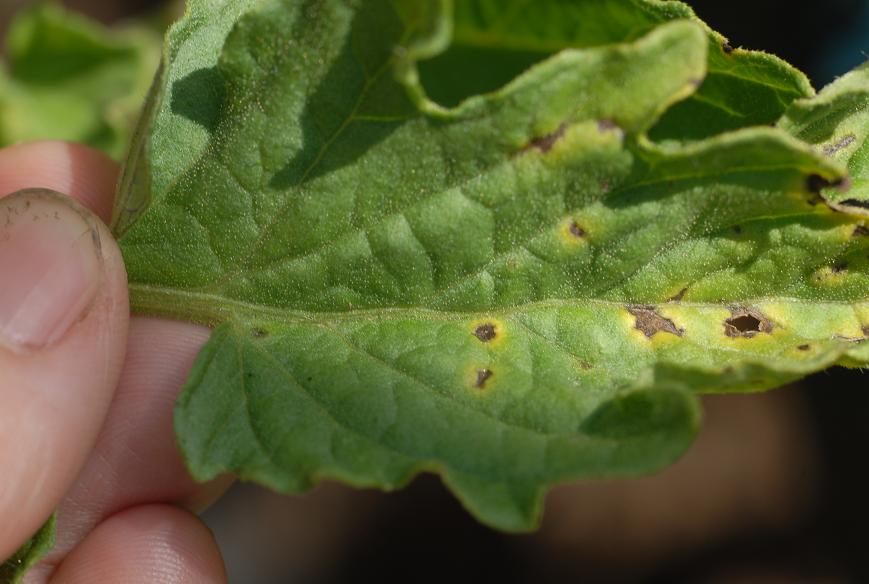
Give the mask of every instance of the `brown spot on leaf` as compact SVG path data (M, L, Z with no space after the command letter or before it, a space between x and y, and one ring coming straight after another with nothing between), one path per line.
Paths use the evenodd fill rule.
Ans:
M856 199L847 199L839 203L843 206L847 206L860 208L869 209L869 201L865 201Z
M863 225L859 225L855 227L855 228L852 234L853 237L869 237L869 228Z
M630 314L635 317L635 328L640 331L649 339L659 332L672 334L681 337L685 331L676 327L673 321L660 315L650 306L628 306L627 309Z
M816 174L810 174L806 179L806 188L809 192L819 194L822 189L830 186L830 182L821 176Z
M838 263L834 265L831 269L834 274L840 274L846 272L848 268L848 263L844 261Z
M616 122L610 119L600 119L597 121L597 125L599 132L603 133L609 131L616 130L620 130L620 128Z
M484 388L487 381L492 377L493 373L490 369L482 369L477 372L475 387L480 389Z
M261 328L255 328L251 330L251 335L255 338L263 338L267 336L268 336L268 332L265 330Z
M810 350L811 347L810 344L802 344L798 346L797 349L801 351L806 351Z
M855 134L848 134L836 142L832 144L828 145L823 148L823 153L828 156L831 156L840 150L848 146L857 140Z
M760 312L753 309L737 308L731 308L731 317L724 321L725 334L730 337L738 337L751 338L760 333L764 333L768 334L772 331L773 326L770 320Z
M668 300L670 302L680 302L684 297L688 290L688 288L684 287L675 295Z
M523 150L527 150L534 147L543 153L549 152L556 143L564 134L567 128L567 123L562 123L556 130L543 136L532 139L529 143Z
M568 230L570 234L577 238L584 238L587 234L585 230L574 220L569 226Z
M866 338L869 339L869 325L865 325L867 326L863 326L861 330Z
M482 342L489 342L497 336L497 333L495 325L491 323L485 323L476 327L473 334Z
M737 224L732 226L732 229L735 234L739 235L742 233L743 229L741 225Z
M852 186L852 182L850 177L846 176L832 183L832 186L836 188L840 192L844 193L850 190Z
M732 46L728 41L724 41L721 46L722 50L725 54L730 54L735 50Z
M846 177L841 178L834 181L830 181L817 174L811 174L806 177L806 190L816 195L820 195L822 189L834 187L841 192L845 192L850 189L851 184L850 180ZM845 201L841 204L847 204Z

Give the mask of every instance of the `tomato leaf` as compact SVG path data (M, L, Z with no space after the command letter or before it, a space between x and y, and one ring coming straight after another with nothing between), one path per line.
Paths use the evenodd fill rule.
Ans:
M188 14L168 35L166 58L124 175L114 227L127 260L133 309L217 327L196 363L176 411L176 432L191 472L202 481L227 471L286 492L302 491L321 478L337 478L354 485L396 489L420 471L436 471L475 516L504 530L533 528L546 486L567 479L646 474L675 460L690 444L698 425L697 391L754 391L769 388L836 364L866 365L869 316L869 241L862 218L818 203L818 189L844 180L845 167L779 128L749 127L697 140L688 132L656 144L647 134L714 77L729 100L759 62L780 73L784 64L761 57L733 59L728 75L717 75L714 36L695 20L680 20L547 57L499 88L451 106L432 100L418 64L449 50L452 25L449 2L377 1L191 1ZM665 3L636 1L631 10L657 14ZM587 9L602 27L609 16ZM759 92L772 77L751 81Z

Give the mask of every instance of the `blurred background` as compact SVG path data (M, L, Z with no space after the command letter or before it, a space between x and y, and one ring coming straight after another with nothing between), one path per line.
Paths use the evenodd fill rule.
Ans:
M471 519L434 476L420 476L408 489L388 495L373 491L356 491L327 482L303 497L282 497L249 485L237 485L204 516L222 547L232 583L276 584L294 582L317 584L378 581L448 582L452 581L642 583L869 583L869 373L835 369L764 395L707 396L705 426L692 450L675 465L656 476L634 481L608 481L560 486L550 493L541 530L530 535L508 535L491 531ZM817 89L866 59L869 48L869 4L862 0L767 2L740 0L697 0L689 2L707 23L729 37L731 44L778 54L808 74ZM146 0L70 0L63 4L109 23L158 11L157 2ZM26 1L0 0L0 31Z

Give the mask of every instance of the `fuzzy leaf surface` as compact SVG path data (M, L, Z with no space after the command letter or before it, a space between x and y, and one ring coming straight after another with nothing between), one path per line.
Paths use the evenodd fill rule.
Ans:
M402 486L419 470L437 471L470 511L488 524L517 531L534 526L546 486L567 479L644 474L671 462L688 447L699 423L695 391L750 391L772 387L837 363L866 364L869 287L862 219L815 204L815 185L841 180L845 168L779 129L756 127L690 143L654 144L645 135L672 106L693 95L708 69L709 32L695 22L669 22L630 42L560 51L493 93L468 98L452 109L427 99L416 64L449 47L448 4L438 2L228 1L191 3L188 16L170 32L163 72L125 175L115 227L127 262L134 310L214 325L215 333L199 357L176 412L176 432L193 475L204 481L226 470L284 491L301 491L325 476L386 489Z
M782 128L798 138L817 147L825 155L847 166L850 176L845 184L823 190L824 199L840 211L869 217L869 64L865 64L834 81L815 97L794 102L779 123Z

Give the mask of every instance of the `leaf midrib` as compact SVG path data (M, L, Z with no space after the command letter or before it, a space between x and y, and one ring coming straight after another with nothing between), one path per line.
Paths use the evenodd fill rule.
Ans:
M832 300L815 300L791 297L758 297L750 299L719 302L665 302L619 301L580 297L573 299L549 299L510 306L468 310L442 310L419 307L398 307L349 309L345 311L307 311L277 307L231 299L218 295L132 282L129 286L132 309L135 313L174 318L181 317L192 322L213 326L227 322L249 323L262 322L278 322L284 324L315 324L348 321L379 321L408 319L434 321L462 321L482 315L494 317L512 315L549 308L568 308L585 305L612 307L624 307L637 304L652 306L674 306L705 309L755 305L772 303L781 304L845 306L869 308L869 298L856 301Z

